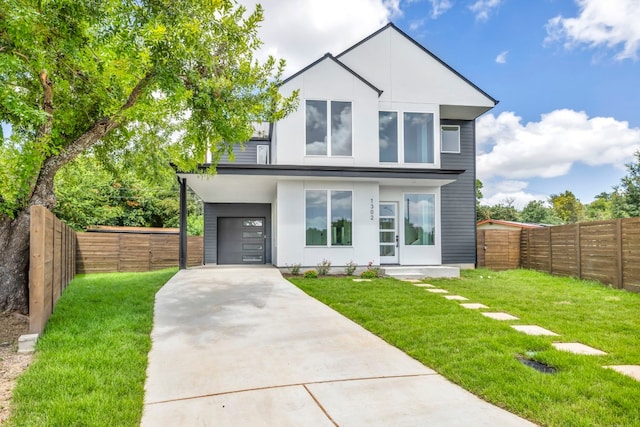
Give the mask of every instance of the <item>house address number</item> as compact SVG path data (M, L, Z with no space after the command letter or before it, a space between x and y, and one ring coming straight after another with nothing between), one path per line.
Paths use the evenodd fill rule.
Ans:
M370 200L370 220L373 221L374 221L374 200L372 197Z

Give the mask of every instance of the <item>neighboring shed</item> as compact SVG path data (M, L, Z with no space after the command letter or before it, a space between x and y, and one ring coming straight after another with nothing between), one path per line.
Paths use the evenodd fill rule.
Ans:
M544 227L545 225L541 224L527 223L511 221L500 220L486 219L488 220L477 221L477 230L486 230L490 229L507 230L527 229Z
M545 227L540 224L523 223L519 222L489 219L477 222L477 266L490 268L496 270L514 269L519 267L520 263L520 241L522 229L538 228Z

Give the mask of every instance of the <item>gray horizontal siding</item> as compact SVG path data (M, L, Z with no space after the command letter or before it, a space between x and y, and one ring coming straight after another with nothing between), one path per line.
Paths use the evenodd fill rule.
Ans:
M235 161L231 162L226 154L221 158L220 163L231 164L257 164L257 145L270 145L270 141L255 141L253 140L248 142L244 143L244 150L239 143L233 146L233 150L235 157Z
M442 120L441 125L460 125L461 152L459 154L441 153L441 168L446 169L465 169L464 173L460 175L457 181L442 187L441 196L442 244L442 260L444 264L476 264L475 191L475 121Z

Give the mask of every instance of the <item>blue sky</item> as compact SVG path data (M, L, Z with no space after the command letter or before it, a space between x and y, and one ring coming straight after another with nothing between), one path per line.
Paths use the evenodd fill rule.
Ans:
M492 204L512 200L520 208L533 199L545 200L550 196L570 189L583 203L589 203L598 193L611 191L625 173L624 164L633 160L633 152L640 149L640 20L640 1L632 0L262 0L265 16L261 36L265 43L263 52L287 59L289 66L286 73L292 73L328 52L337 54L390 21L500 102L495 108L478 120L478 176L483 180L486 203ZM256 0L241 0L250 8Z
M624 164L633 160L633 153L640 148L640 2L636 0L261 0L265 16L260 35L264 42L260 56L269 54L288 60L287 76L329 52L337 54L391 21L428 49L500 102L477 122L478 176L484 183L485 203L492 204L513 200L520 208L533 199L546 200L550 195L570 190L585 204L602 191L610 192L625 173ZM239 0L251 9L257 0Z

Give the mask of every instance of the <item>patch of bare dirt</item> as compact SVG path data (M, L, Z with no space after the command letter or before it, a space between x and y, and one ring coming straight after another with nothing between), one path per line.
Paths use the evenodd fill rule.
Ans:
M18 348L18 337L28 333L28 317L17 313L10 314L6 313L0 313L0 424L2 424L8 419L12 392L18 377L23 371L27 369L32 359L32 354L21 354L17 352Z

